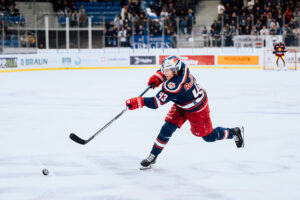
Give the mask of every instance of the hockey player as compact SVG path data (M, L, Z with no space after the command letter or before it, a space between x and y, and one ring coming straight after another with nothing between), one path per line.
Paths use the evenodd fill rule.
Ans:
M280 69L288 70L286 69L285 60L285 55L284 57L285 52L286 52L284 43L280 42L281 43L277 43L274 45L274 49L273 54L275 54L276 58L276 69L278 70L282 70ZM282 69L279 65L279 57L282 61L283 63L283 67Z
M160 131L155 141L149 157L145 159L141 162L141 169L148 169L154 164L157 158L168 142L170 138L177 128L179 128L188 120L191 126L191 131L195 136L202 137L207 142L213 142L219 140L234 138L237 147L239 148L244 146L243 133L243 127L239 128L228 128L218 127L213 129L210 117L210 113L206 91L196 82L196 80L190 72L188 67L176 56L171 56L164 59L160 68L154 75L150 77L148 84L153 86L153 88L157 87L163 82L162 88L155 97L137 97L126 100L126 106L131 110L144 107L145 106L149 108L156 109L170 101L174 102L165 119L165 122Z

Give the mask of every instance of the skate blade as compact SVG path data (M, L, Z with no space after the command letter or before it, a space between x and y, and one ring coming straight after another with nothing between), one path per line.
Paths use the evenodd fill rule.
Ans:
M152 165L147 166L149 167L142 167L144 166L140 167L140 170L147 170L152 168Z
M241 130L241 132L243 140L242 148L244 148L245 143L244 132L244 127L242 125Z

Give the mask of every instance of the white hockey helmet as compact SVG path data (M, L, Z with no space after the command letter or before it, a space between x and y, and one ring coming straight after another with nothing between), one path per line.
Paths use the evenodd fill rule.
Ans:
M161 72L162 70L163 74L166 69L171 69L173 72L178 71L181 69L183 63L181 61L177 56L170 56L166 58L165 58L162 63L161 68Z

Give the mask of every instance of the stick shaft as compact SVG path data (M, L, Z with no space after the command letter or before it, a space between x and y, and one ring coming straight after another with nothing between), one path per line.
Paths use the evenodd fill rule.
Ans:
M100 133L104 130L111 124L115 121L121 116L129 109L127 107L124 109L116 116L105 125L102 128L92 135L89 139L85 140L82 139L75 134L73 133L70 134L70 138L74 141L80 144L83 144L84 145L91 141L93 139ZM143 96L152 86L148 86L139 96Z

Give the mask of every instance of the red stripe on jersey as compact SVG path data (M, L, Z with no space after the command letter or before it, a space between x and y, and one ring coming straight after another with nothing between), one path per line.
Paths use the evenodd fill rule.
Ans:
M202 103L203 103L204 99L206 101L204 102L203 107L206 103L205 102L207 102L206 94L204 90L204 92L205 96L204 94L203 98L199 103L192 107L188 109L183 109L186 110L190 110L194 109ZM199 109L200 109L200 108L199 107Z
M154 102L157 109L158 107L156 97L154 97Z
M184 106L195 101L195 99L194 99L190 101L179 106Z

